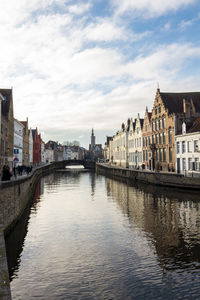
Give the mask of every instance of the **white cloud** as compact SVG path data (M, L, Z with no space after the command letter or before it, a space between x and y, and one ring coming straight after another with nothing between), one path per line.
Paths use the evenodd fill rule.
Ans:
M80 15L88 11L91 7L92 6L91 3L77 3L79 4L69 6L68 11L73 14L78 15Z
M169 12L170 11L175 11L185 6L193 4L197 1L195 0L178 0L180 1L172 0L165 1L161 0L122 0L124 1L118 0L111 0L112 3L116 10L116 15L121 15L125 13L130 13L134 11L135 12L143 15L146 17L160 16Z
M1 87L14 87L14 97L15 117L21 120L28 116L32 128L36 126L45 133L44 138L63 141L70 139L74 140L81 136L89 136L92 126L99 132L114 131L118 129L121 123L129 117L135 117L138 111L142 114L147 104L151 109L157 81L162 86L173 90L199 86L196 77L189 74L184 79L178 79L179 74L190 59L195 58L200 58L200 48L191 44L154 45L148 55L143 45L139 57L134 47L135 43L152 33L147 31L136 33L118 20L111 18L93 18L92 23L88 23L87 15L81 15L90 9L90 1L81 5L80 10L70 1L65 3L60 0L52 0L14 1L13 8L10 1L1 1L4 12L0 11L0 38L1 42L0 61L1 68L0 77ZM146 2L142 1L129 2L124 0L125 8L135 9L131 3L138 4L138 10L142 8ZM124 53L120 47L120 43L127 43L128 47L127 53ZM57 4L59 9L55 12L52 7ZM169 9L170 5L163 3L164 8ZM154 4L151 2L150 10L153 11ZM115 41L117 47L112 47ZM166 30L171 27L166 25Z

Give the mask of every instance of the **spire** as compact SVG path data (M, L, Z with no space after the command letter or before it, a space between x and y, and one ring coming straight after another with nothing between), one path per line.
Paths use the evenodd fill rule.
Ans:
M92 127L92 136L94 136L94 131Z

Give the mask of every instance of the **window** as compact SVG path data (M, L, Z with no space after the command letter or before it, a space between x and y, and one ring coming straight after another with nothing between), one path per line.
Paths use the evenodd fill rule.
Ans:
M162 134L163 133L159 134L159 144L162 144Z
M186 169L186 165L185 158L182 158L182 170L184 171Z
M165 117L163 117L162 121L163 125L162 123L163 126L161 127L165 128L166 126L166 121Z
M155 138L153 134L152 136L152 144L156 143L155 142Z
M199 169L199 158L195 158L194 167L194 168L197 172Z
M156 149L156 160L158 160L159 153L159 149Z
M150 145L151 141L150 136L148 136L148 145Z
M164 148L163 151L163 161L166 161L166 148Z
M172 147L169 147L169 162L172 162Z
M159 129L162 129L162 119L159 119Z
M182 144L182 153L185 153L185 141L183 141Z
M178 141L176 144L176 152L177 154L180 153L180 143Z
M162 161L162 149L159 149L159 160Z
M160 121L156 120L156 130L160 129L159 128L159 122Z
M166 142L166 133L163 133L163 144L167 143Z
M158 110L159 113L161 113L161 105L159 105Z
M155 115L157 115L157 108L155 108Z
M187 151L190 152L191 152L191 141L188 141L187 144Z
M198 140L194 140L194 152L198 152Z
M170 145L172 142L172 130L169 130L168 133L168 141Z
M156 143L157 145L159 141L158 140L158 134L156 134Z
M192 166L192 158L188 158L188 170L192 170L193 169Z
M147 133L147 125L145 125L145 130Z

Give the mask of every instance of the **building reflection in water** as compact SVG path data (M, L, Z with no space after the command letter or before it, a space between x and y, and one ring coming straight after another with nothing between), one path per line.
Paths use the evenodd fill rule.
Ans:
M6 244L6 249L8 264L10 281L15 275L15 274L18 270L18 266L20 265L21 259L21 254L23 250L24 245L24 241L28 230L28 228L30 213L36 214L39 207L41 196L44 192L44 188L45 178L40 178L35 188L35 190L32 201L31 201L30 205L27 206L22 215L19 221L16 225L14 229L12 230L11 234L8 235L5 240Z
M107 178L106 180L107 195L113 197L123 213L129 218L130 226L136 226L142 230L150 241L154 244L160 264L164 269L183 268L190 268L192 263L193 264L197 263L197 267L199 267L200 257L200 206L199 202L200 198L198 192L185 191L171 188L166 188L149 185L140 184L133 187L127 181L126 183Z
M13 230L5 239L6 243L6 250L8 263L10 282L14 278L19 266L21 262L21 254L24 247L24 243L28 229L30 214L37 214L38 209L40 208L41 196L44 192L44 186L46 193L54 193L60 184L70 184L74 185L79 184L82 170L72 169L68 171L58 171L48 175L40 179L36 185L34 194L32 200L23 213L23 214ZM90 174L92 194L95 190L95 174L94 172Z

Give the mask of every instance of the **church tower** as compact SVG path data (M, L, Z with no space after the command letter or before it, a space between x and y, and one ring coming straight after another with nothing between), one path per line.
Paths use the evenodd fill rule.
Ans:
M95 146L95 138L93 129L92 127L91 141L91 149L94 150Z

